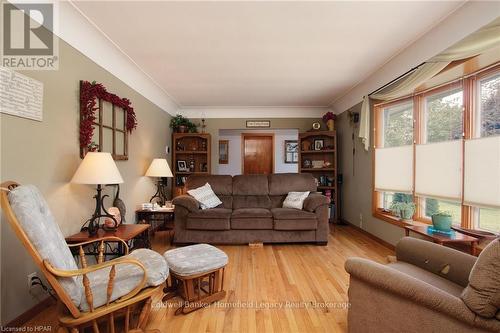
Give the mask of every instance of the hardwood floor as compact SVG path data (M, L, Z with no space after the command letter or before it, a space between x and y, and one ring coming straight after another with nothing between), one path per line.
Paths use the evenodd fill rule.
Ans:
M344 261L351 256L358 256L372 259L379 262L386 262L386 256L394 252L350 226L338 226L331 235L327 246L305 245L266 245L262 247L236 246L219 246L229 255L229 263L226 269L225 288L229 295L218 304L186 315L174 316L177 299L172 300L166 305L161 303L161 295L157 295L153 302L154 306L147 329L158 329L162 332L331 332L347 332L347 303L348 275L344 269ZM49 307L32 320L27 325L52 325L56 328L55 307ZM157 232L152 247L161 254L169 248L167 232Z

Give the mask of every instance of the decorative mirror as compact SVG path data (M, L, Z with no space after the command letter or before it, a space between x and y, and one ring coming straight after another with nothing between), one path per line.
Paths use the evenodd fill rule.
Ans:
M132 132L137 126L136 116L129 100L125 98L121 98L106 91L102 84L98 84L94 82L80 81L80 154L82 159L88 151L110 152L115 160L128 160L128 134Z

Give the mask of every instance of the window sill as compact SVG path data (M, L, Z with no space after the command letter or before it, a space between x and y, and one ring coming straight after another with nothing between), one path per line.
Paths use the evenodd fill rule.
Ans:
M396 226L403 228L406 226L416 225L427 226L430 224L419 221L413 220L410 222L403 221L396 217L388 213L386 213L378 210L372 213L374 217L389 223Z

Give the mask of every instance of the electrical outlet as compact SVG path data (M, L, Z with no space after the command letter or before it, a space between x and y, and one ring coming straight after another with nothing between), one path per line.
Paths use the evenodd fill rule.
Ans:
M33 280L33 278L37 278L38 276L36 272L34 272L32 273L27 276L28 280L28 289L31 289Z
M359 215L360 228L362 229L363 227L363 215L361 212Z

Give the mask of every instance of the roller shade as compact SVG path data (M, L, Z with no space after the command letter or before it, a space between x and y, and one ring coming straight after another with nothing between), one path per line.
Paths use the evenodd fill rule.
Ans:
M500 207L500 136L495 136L477 139L466 140L465 145L464 168L464 203L471 206Z
M375 190L378 191L403 192L412 192L413 188L413 146L400 146L402 147L379 148L375 150Z
M415 195L422 196L456 200L461 200L462 192L462 140L450 141L420 145L416 145Z

